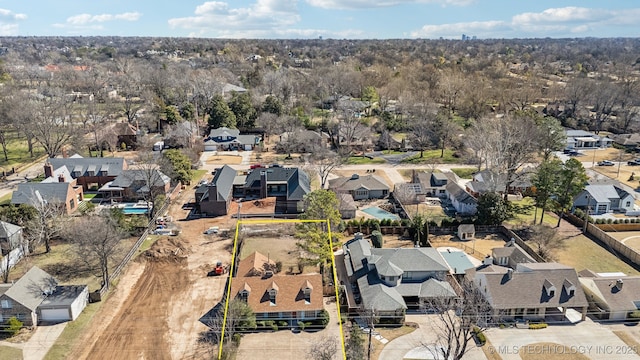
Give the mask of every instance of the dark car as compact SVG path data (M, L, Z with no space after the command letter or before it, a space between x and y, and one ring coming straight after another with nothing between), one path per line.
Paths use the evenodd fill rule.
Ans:
M637 158L636 160L632 160L627 162L627 165L633 166L640 165L640 160L639 162Z

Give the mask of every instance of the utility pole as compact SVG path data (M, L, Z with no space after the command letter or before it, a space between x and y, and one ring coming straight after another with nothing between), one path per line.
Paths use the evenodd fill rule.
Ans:
M371 360L372 346L372 336L374 329L374 310L372 306L369 318L369 342L367 358L369 360Z
M587 195L588 199L588 204L587 204L585 220L584 219L583 233L586 233L587 231L588 224L589 220L590 210L591 194Z

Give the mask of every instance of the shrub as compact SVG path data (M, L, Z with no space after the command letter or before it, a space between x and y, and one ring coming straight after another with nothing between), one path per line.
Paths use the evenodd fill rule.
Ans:
M473 331L475 335L477 340L480 344L481 345L483 345L487 342L486 337L481 329L477 327L474 327Z
M330 320L330 316L328 312L324 309L320 312L319 316L318 321L319 319L320 324L322 327L326 327Z
M547 328L548 325L545 323L539 323L535 324L529 324L529 329L534 329L532 330L538 329L542 329Z
M506 325L502 323L500 325L499 323L499 328L502 329L506 328Z
M273 331L277 331L279 330L278 325L274 322L271 327Z
M610 219L610 218L606 220L607 225L608 224L612 224L613 223L613 219Z
M299 328L303 331L305 330L306 324L304 322L300 321L298 321L297 324Z
M282 271L282 267L283 265L281 261L277 261L275 264L276 269L276 273L280 273Z
M236 343L237 345L241 340L241 334L237 333L235 333L234 335L233 333L232 341Z
M381 232L377 230L375 230L372 232L371 239L372 243L375 248L382 248L383 244L383 238Z
M278 323L279 327L286 328L288 325L289 324L285 321L279 321Z
M7 323L9 324L6 328L6 332L11 336L13 336L17 335L20 330L23 327L23 323L14 316L9 319Z
M629 313L628 316L630 319L639 320L640 320L640 310L636 310L634 311Z

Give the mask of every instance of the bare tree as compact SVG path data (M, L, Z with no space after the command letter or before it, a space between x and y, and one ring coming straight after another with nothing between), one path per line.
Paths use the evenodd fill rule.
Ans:
M437 320L433 322L432 329L437 339L430 343L422 344L431 351L436 352L444 359L460 360L471 348L469 343L474 337L474 328L478 327L481 331L486 327L491 309L481 293L470 280L462 280L459 297L455 299L444 296L437 296L427 301L425 305L437 313Z
M60 154L65 145L78 136L77 126L73 122L72 114L70 110L71 104L69 97L65 96L61 89L48 89L47 94L31 102L28 110L32 117L28 125L35 138L43 147L49 157L54 157Z
M333 337L324 336L318 341L313 343L309 349L307 354L307 358L311 360L330 360L335 359L338 352L338 340Z
M411 107L410 114L411 119L408 126L410 131L409 138L410 142L414 149L420 150L420 157L422 158L424 154L424 151L432 147L437 140L433 125L436 120L437 114L437 109L434 104L426 104L417 104Z
M137 164L135 169L128 170L122 175L131 181L131 189L135 189L136 196L141 197L146 204L148 209L148 214L149 219L153 218L157 210L162 204L157 203L161 200L161 196L166 195L164 186L165 182L169 180L166 174L161 171L171 166L167 159L158 152L140 152L137 158Z
M565 247L565 240L567 239L560 236L557 228L550 227L543 224L539 224L529 228L531 231L528 237L528 242L535 244L535 252L547 261L556 261L557 252Z
M327 183L329 176L333 170L344 162L345 156L340 151L334 152L324 147L317 147L310 153L310 160L313 167L320 177L321 183L321 189L324 189Z
M70 226L66 227L64 237L68 239L74 246L75 253L78 258L92 268L98 267L102 281L102 286L109 286L109 274L111 262L118 253L121 248L121 240L123 235L115 220L106 215L92 215L83 217L76 218L71 222Z
M25 237L29 245L29 249L33 250L41 244L45 244L45 253L49 253L51 249L50 244L51 240L59 236L61 231L65 225L64 219L65 213L65 208L64 204L56 203L51 203L41 197L37 191L31 195L31 201L30 205L36 210L36 216L26 224L27 231L25 233Z

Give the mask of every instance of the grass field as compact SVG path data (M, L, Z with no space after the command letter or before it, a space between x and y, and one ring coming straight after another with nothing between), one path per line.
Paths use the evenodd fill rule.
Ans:
M293 267L295 272L297 271L298 257L298 253L296 245L297 239L290 236L281 236L279 237L248 237L244 239L239 259L241 260L245 258L255 251L267 256L274 261L281 261L283 265L282 267L283 271L288 271L289 267Z
M624 262L592 240L583 235L579 235L565 240L565 248L557 253L558 262L574 267L579 271L585 269L589 269L596 272L622 272L631 275L640 275L640 272Z
M23 165L32 162L40 156L44 155L44 151L42 147L34 144L34 158L31 157L28 150L28 145L26 141L16 133L7 133L7 150L8 160L4 159L4 155L0 150L0 171L7 171L14 167L18 168Z
M23 359L23 353L21 349L8 346L0 346L0 359L4 359L19 360Z
M479 170L476 168L452 168L451 171L453 172L459 177L463 179L472 179L473 175Z
M346 162L347 165L371 164L378 164L387 163L385 162L387 161L382 158L376 157L371 158L363 157L352 156L347 159Z
M454 150L446 149L444 153L444 157L441 157L441 150L425 150L421 158L419 153L414 156L402 160L402 163L419 164L439 163L448 164L454 164L461 163L462 159L454 156Z

